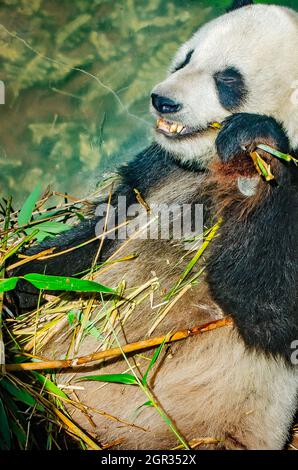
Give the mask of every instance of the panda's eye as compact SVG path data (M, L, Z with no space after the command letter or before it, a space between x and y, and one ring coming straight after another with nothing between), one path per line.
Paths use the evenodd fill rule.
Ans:
M234 68L228 68L220 72L215 73L214 77L216 82L219 82L227 85L231 85L239 83L242 79L242 77L240 73Z
M175 68L173 72L175 72L183 68L189 63L194 52L194 50L190 50L186 56L185 60L177 66Z
M228 85L230 85L234 84L238 81L236 77L222 76L216 78L218 79L218 80Z
M216 85L219 100L223 107L229 111L237 109L247 97L248 93L244 77L238 69L234 67L229 67L221 71L215 73L213 77Z

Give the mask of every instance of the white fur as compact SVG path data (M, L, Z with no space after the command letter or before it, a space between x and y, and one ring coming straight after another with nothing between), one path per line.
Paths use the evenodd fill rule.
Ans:
M296 53L298 49L298 13L286 8L270 5L253 5L239 9L213 20L198 30L191 39L180 48L173 63L172 70L185 59L186 55L191 49L195 49L190 63L182 69L170 75L153 89L154 93L172 98L183 104L181 111L167 117L188 126L205 128L213 121L221 121L230 114L219 102L213 74L229 66L234 66L243 74L248 88L247 101L236 111L271 115L283 123L288 132L293 149L298 147L298 99L295 94L295 87L298 88L298 62ZM214 144L217 132L210 130L193 138L178 140L169 139L163 135L157 134L156 139L163 147L185 161L200 160L203 164L216 154Z

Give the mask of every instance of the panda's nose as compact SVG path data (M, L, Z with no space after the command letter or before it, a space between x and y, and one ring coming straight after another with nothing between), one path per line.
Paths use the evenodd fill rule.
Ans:
M172 113L178 112L182 107L181 104L178 103L169 98L152 93L151 95L152 103L154 107L158 112L163 114Z

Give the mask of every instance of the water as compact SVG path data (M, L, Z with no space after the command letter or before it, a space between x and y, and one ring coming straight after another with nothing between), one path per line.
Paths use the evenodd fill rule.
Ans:
M18 205L40 180L45 188L50 184L52 189L82 196L93 189L96 181L105 172L114 170L117 165L128 160L149 143L153 123L148 110L150 89L164 77L171 58L179 46L205 21L220 14L231 1L165 0L55 0L0 0L0 22L6 29L0 28L0 79L5 83L5 105L0 105L0 196L12 195ZM282 3L294 7L294 0Z

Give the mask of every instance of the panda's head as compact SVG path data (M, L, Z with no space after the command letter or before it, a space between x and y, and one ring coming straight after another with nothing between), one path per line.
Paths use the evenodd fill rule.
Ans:
M288 133L293 148L298 148L298 14L292 10L282 7L270 5L253 5L250 0L235 0L228 13L208 23L198 30L191 39L180 48L172 64L167 78L153 89L151 108L157 119L156 140L163 148L184 162L195 163L205 166L215 154L216 131L208 126L212 123L221 121L234 112L245 112L271 115L283 123Z

